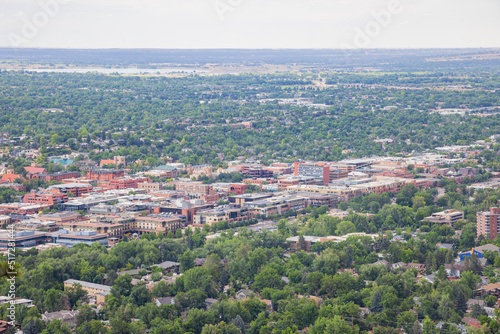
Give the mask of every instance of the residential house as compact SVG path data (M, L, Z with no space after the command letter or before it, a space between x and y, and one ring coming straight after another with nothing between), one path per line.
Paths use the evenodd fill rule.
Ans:
M42 320L46 322L48 322L58 319L56 320L61 320L63 325L67 325L71 328L74 329L76 326L76 319L79 313L79 310L73 311L62 310L62 311L47 313L49 312L45 312L42 316Z
M236 298L237 300L241 300L249 298L252 296L253 296L254 292L250 290L246 289L242 289L237 292L236 293Z
M461 267L457 264L445 264L445 269L448 277L453 278L459 278L460 276L461 271Z
M155 300L155 304L159 307L163 305L174 305L175 303L175 297L164 297L162 298L158 298Z

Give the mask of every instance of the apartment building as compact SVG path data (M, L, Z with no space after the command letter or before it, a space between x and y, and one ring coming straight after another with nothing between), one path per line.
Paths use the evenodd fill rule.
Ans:
M65 292L69 288L73 288L74 285L80 285L83 290L87 291L87 293L90 297L95 298L96 304L104 303L106 297L111 291L111 287L106 285L98 284L77 280L71 279L67 279L69 280L64 281L64 286Z
M489 236L490 239L495 239L500 232L500 225L498 224L499 220L500 212L500 208L496 207L490 207L489 211L483 212L477 212L477 236L483 235L485 237Z

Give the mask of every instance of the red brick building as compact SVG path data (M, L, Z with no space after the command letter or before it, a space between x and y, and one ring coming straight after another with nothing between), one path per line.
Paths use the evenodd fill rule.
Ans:
M87 172L87 178L89 179L101 181L110 181L119 178L123 177L125 173L124 172L123 170L117 170L97 169L92 169Z
M46 182L56 181L61 182L66 179L76 178L80 176L78 172L61 172L59 173L46 174L40 173L28 173L27 176L28 179L37 179Z
M59 204L60 202L64 202L68 201L68 194L59 192L55 190L49 191L32 191L28 194L25 195L23 199L23 203L29 203L44 204L53 206Z
M134 188L138 188L138 184L141 183L151 182L151 179L148 177L144 178L124 178L114 179L110 181L110 186L114 189L123 189Z

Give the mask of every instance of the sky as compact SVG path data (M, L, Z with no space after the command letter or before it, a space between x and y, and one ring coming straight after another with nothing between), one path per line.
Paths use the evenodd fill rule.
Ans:
M104 48L178 48L183 49L226 48L408 48L443 48L500 47L500 0L269 0L0 0L0 47Z

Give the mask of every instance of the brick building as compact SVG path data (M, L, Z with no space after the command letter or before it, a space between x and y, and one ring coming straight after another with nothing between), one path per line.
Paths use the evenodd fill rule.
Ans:
M56 190L48 191L37 191L33 190L29 193L23 197L23 203L30 203L45 204L53 206L59 204L59 203L68 201L68 194L60 192Z
M87 172L87 178L90 179L101 181L111 181L111 180L123 177L125 173L124 172L123 170L118 170L98 169L92 169Z
M114 189L121 189L138 188L139 183L151 182L151 180L148 176L144 178L122 178L112 179L110 182L110 186Z

